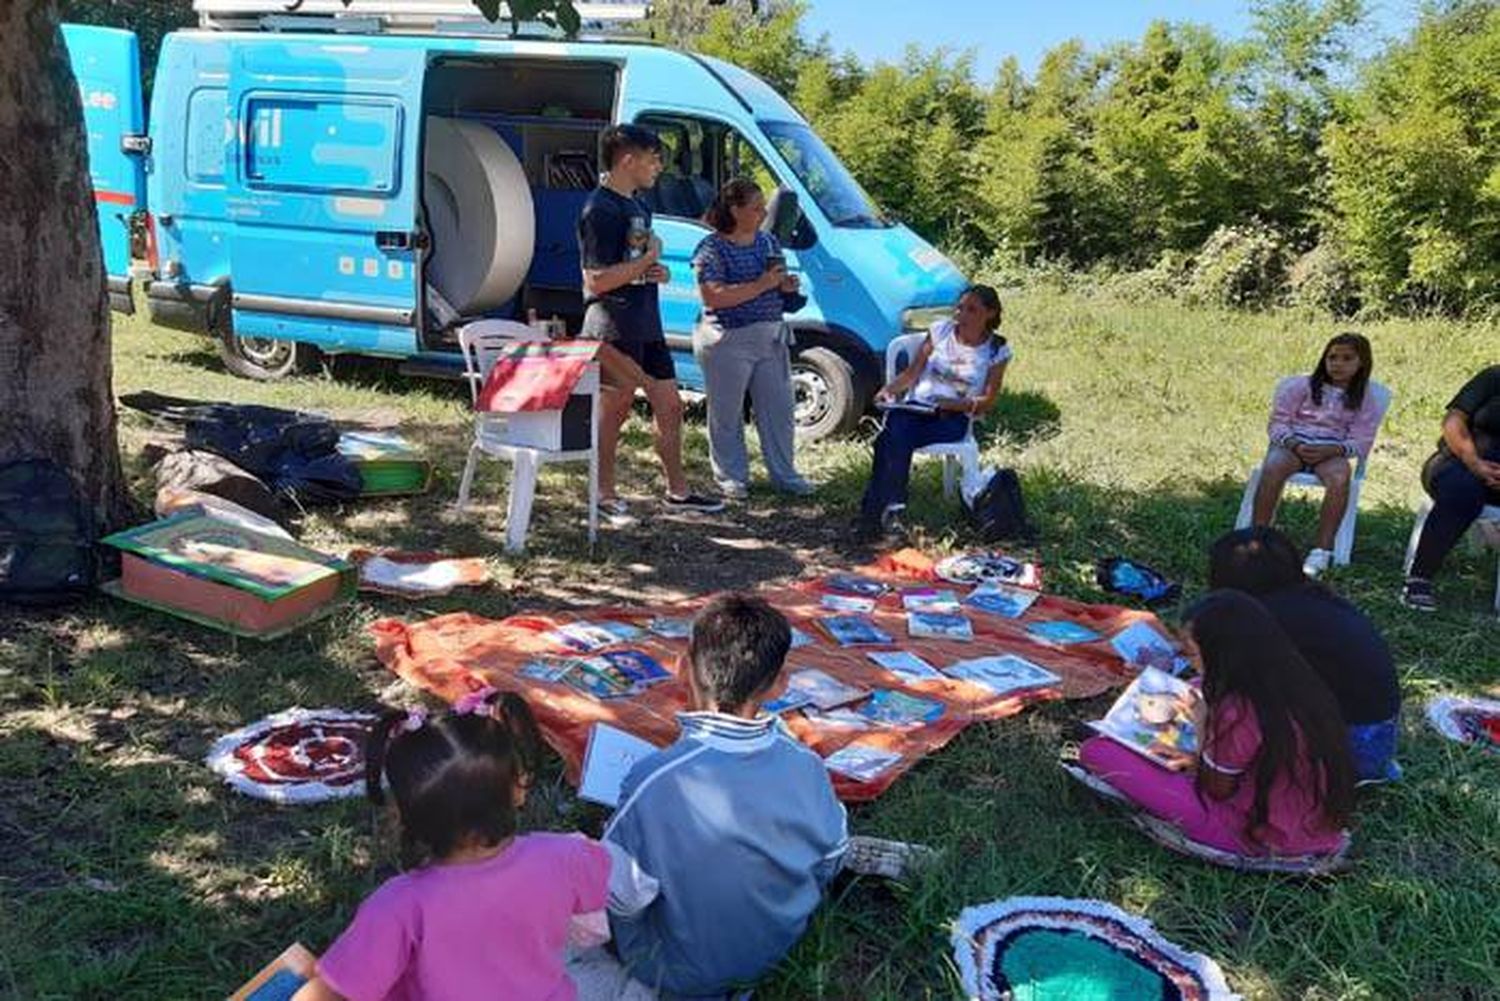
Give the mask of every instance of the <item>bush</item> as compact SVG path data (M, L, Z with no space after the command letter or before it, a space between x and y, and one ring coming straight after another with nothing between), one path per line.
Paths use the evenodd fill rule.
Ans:
M1184 290L1184 298L1190 302L1232 308L1264 308L1275 304L1284 294L1287 277L1288 251L1280 234L1264 224L1253 223L1241 226L1220 226L1205 242L1197 253Z
M1344 255L1332 241L1324 240L1299 257L1292 263L1288 276L1288 296L1290 304L1339 317L1353 316L1360 308L1359 288L1352 267Z
M1140 270L1115 274L1103 283L1105 290L1117 298L1128 301L1146 301L1175 298L1182 293L1193 267L1193 258L1184 252L1167 250L1150 267Z

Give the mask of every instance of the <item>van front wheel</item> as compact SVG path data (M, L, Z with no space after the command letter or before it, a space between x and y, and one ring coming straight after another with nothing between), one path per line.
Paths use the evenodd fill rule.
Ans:
M857 425L864 408L857 392L857 385L853 366L835 351L825 347L810 347L795 354L791 360L796 435L803 441L813 441L853 430Z
M237 376L262 381L276 380L298 373L308 359L309 349L292 341L255 337L242 337L229 330L221 330L219 336L221 357L227 369Z

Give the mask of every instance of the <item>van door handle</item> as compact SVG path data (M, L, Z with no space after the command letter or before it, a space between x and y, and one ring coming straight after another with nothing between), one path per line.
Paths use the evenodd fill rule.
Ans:
M385 250L392 250L409 249L413 244L414 234L404 231L377 231L375 235L375 242L378 249Z

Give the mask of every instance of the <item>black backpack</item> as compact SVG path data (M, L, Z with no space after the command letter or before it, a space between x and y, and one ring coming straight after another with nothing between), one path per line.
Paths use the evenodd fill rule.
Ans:
M983 542L1006 540L1029 540L1036 534L1026 516L1024 500L1019 479L1013 470L1001 467L974 498L972 504L966 503L965 507L970 520Z
M69 474L55 463L42 459L25 459L0 464L0 601L34 606L59 604L82 597L92 589L97 576L93 520Z

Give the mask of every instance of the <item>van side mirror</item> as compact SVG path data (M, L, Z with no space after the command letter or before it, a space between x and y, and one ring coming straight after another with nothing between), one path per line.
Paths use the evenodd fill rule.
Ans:
M800 217L799 199L796 193L784 187L778 187L767 205L767 214L762 226L763 230L773 236L784 245L789 243Z

